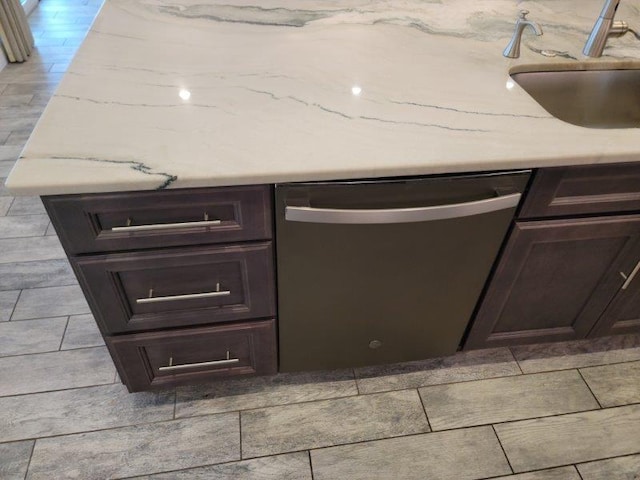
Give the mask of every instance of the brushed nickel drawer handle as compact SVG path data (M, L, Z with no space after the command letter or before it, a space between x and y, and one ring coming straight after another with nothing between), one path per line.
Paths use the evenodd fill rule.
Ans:
M620 274L626 279L624 283L621 288L622 290L626 290L640 270L640 261L639 261L631 273L627 278L622 271Z
M116 232L139 231L152 230L173 229L187 227L212 226L221 224L221 220L209 220L209 216L206 212L204 215L204 220L199 221L159 224L137 225L131 225L132 219L128 217L126 226L120 226L112 227L110 231Z
M223 296L229 296L232 292L229 290L220 290L220 286L219 282L216 286L216 291L199 293L175 295L153 297L153 289L149 289L149 297L136 299L136 303L141 304L155 303L173 301L195 299L216 297Z
M157 368L160 372L181 370L184 369L199 367L218 366L232 365L240 362L240 359L236 358L230 358L229 350L227 352L227 358L222 360L192 363L173 365L173 359L174 358L170 357L168 366L164 366Z
M385 224L421 222L471 216L516 207L521 197L520 192L507 195L476 201L453 204L421 207L392 209L340 209L286 206L285 211L285 217L286 221L320 223L345 224Z

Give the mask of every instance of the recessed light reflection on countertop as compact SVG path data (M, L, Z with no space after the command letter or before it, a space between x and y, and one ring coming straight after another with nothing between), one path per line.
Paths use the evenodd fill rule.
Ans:
M506 88L509 90L513 89L515 85L515 83L512 78L509 77L506 82Z
M361 92L362 94L362 89L360 86L356 85L354 85L351 89L352 94L355 96L360 96Z
M185 101L190 99L191 95L191 92L188 90L184 89L180 89L180 90L178 94L181 99L185 100Z

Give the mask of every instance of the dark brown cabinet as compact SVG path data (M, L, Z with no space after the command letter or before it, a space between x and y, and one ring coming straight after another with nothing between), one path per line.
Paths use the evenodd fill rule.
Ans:
M275 287L272 240L271 186L264 185L154 192L128 192L108 194L51 196L42 198L73 267L122 380L131 391L189 383L219 377L271 373L277 372Z
M615 165L610 166L570 167L543 169L537 173L526 200L487 288L466 340L465 349L576 339L618 333L640 332L640 279L634 278L640 258L640 214L629 214L640 210L640 165Z

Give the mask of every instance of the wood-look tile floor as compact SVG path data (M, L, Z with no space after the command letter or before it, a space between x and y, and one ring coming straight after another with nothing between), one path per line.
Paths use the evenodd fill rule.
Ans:
M329 372L292 374L235 380L150 393L128 394L118 377L79 288L38 197L12 197L2 184L101 4L101 0L43 0L30 19L38 47L27 63L7 66L0 74L0 479L103 479L107 478L277 480L401 479L640 480L640 335L557 344L477 351L415 363Z

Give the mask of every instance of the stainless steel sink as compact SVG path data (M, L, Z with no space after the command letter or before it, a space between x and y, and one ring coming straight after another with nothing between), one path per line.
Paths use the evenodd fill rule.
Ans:
M547 67L543 70L512 72L511 77L518 84L546 110L555 117L566 122L583 127L607 129L620 128L640 128L640 66L630 69L594 69L593 64L589 68L564 70Z

